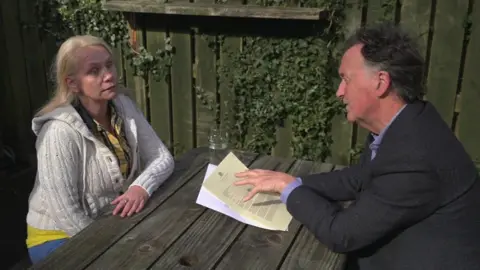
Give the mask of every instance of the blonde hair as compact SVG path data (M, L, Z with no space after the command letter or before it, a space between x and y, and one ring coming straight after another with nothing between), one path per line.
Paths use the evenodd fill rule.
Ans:
M113 56L112 51L108 44L101 38L90 35L77 35L70 38L63 42L58 51L52 68L55 85L55 91L53 97L37 112L36 116L40 116L50 112L57 108L70 103L75 99L75 95L68 87L65 79L74 73L76 69L77 63L75 55L76 51L82 48L92 46L102 46L108 51L111 56ZM121 86L119 91L126 91Z

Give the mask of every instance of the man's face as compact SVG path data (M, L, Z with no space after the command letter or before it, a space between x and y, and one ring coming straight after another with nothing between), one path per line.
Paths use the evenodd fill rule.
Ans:
M361 123L368 119L372 112L373 108L377 105L378 99L376 89L378 89L379 83L378 76L376 76L376 72L366 66L364 59L361 53L361 49L363 45L359 44L352 47L345 52L342 58L339 73L342 80L336 93L337 97L341 98L346 105L348 121L352 122L356 121Z

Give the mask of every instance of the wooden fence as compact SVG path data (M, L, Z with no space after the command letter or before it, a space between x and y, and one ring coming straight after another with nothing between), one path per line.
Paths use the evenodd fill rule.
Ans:
M222 28L230 50L240 50L242 45L241 37L229 36L229 31L246 22L242 18L222 18L210 15L237 16L239 11L232 13L203 7L202 16L172 15L180 10L189 10L175 1L160 8L142 5L149 1L119 0L106 2L111 10L134 11L127 16L132 17L132 34L139 46L144 45L150 52L164 47L165 37L169 37L176 50L173 59L170 82L145 81L139 77L134 76L121 51L116 51L122 78L128 87L135 89L136 100L161 138L177 153L199 146L206 145L208 129L214 117L213 113L200 106L194 90L197 85L215 93L227 90L216 82L216 60L229 61L226 56L212 51L205 40L198 36L211 33L205 29ZM476 71L480 66L480 32L480 2L472 0L399 0L391 7L392 19L404 26L419 37L423 53L427 60L427 99L435 105L476 162L480 164L480 126L477 119L480 115L480 79L476 78ZM1 70L0 75L2 122L3 131L6 142L25 152L32 153L33 136L30 131L30 123L33 112L46 100L49 90L46 76L53 54L54 44L49 40L42 40L35 30L21 27L32 20L33 8L26 0L4 0L0 5L2 18L0 22L0 50ZM347 123L344 116L335 117L333 128L332 161L345 164L350 163L351 150L363 142L366 132L355 125ZM348 25L352 28L373 22L384 15L385 1L369 0L367 6L360 0L353 0L353 6L347 10ZM290 156L291 128L287 125L277 130L278 145L274 149L274 155ZM312 19L299 17L313 15L294 11L270 16L284 19ZM263 11L251 9L243 15L257 17L267 17ZM229 3L243 4L241 0L229 0ZM146 14L145 10L163 14ZM199 12L190 10L194 15Z

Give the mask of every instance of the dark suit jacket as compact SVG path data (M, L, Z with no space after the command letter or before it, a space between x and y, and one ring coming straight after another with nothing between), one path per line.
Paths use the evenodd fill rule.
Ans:
M317 239L334 251L348 254L357 258L359 269L386 270L404 269L413 270L463 270L480 269L480 186L478 174L472 161L460 143L432 105L426 102L417 102L407 106L392 123L385 133L374 160L370 161L369 138L359 164L340 171L302 176L303 185L293 190L287 201L287 208L294 218L301 222L315 235ZM336 201L354 200L353 204L344 209Z

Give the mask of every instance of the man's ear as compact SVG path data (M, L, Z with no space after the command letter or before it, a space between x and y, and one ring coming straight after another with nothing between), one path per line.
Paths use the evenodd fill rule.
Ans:
M79 90L77 86L76 82L73 78L69 77L68 77L65 79L66 85L72 92L77 93L79 92Z
M379 71L378 74L378 84L375 92L378 97L380 97L385 96L390 88L391 84L391 79L389 73L384 71Z

